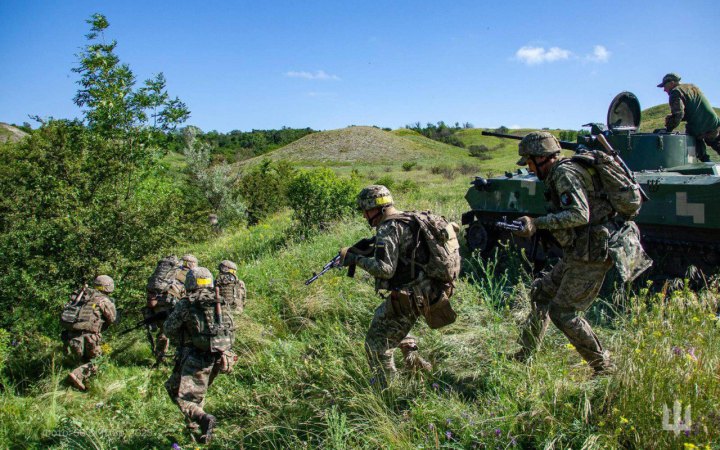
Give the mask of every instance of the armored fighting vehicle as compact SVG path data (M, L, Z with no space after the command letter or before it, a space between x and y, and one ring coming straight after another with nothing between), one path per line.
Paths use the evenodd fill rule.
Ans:
M597 137L601 133L634 173L637 181L649 196L635 220L640 229L644 247L654 261L656 272L682 278L691 264L707 274L716 272L720 263L720 164L700 162L696 156L696 144L693 136L658 129L651 133L638 132L641 116L640 104L636 96L629 92L622 92L613 99L607 114L607 124L591 123L583 126L590 127L590 134L578 136L576 143L560 141L563 149L576 150L580 146L603 150ZM510 232L498 227L497 221L510 221L524 215L536 217L547 213L544 183L524 168L495 178L476 177L465 197L471 208L462 218L469 247L487 257L499 241L509 240L526 249L537 268L550 257L560 255L561 251L548 234L532 241L512 236ZM482 134L520 140L521 136L484 132Z

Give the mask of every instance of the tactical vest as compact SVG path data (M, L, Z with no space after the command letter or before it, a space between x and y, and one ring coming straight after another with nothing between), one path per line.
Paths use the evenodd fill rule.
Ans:
M242 310L244 307L246 295L245 284L234 275L229 273L220 273L215 281L221 295L227 305L234 310L235 308Z
M222 311L219 322L216 311L216 299L213 292L205 289L201 289L186 296L190 303L188 322L186 324L187 335L195 348L207 352L221 352L229 350L234 342L234 324L231 311Z
M92 333L99 333L104 323L104 318L98 305L102 301L110 301L109 298L102 293L93 289L85 288L85 293L79 301L77 299L81 291L75 291L71 297L70 302L64 305L60 319L61 325L64 329L72 331L80 331Z

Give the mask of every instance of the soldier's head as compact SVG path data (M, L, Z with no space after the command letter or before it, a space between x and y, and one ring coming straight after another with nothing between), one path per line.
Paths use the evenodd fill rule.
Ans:
M667 73L663 78L660 84L656 86L662 88L667 93L668 93L680 84L681 77L676 73Z
M110 276L104 275L100 275L95 278L94 283L94 288L99 291L106 293L112 293L114 290L114 280Z
M528 133L519 143L518 152L520 158L516 163L522 166L527 165L530 172L535 173L542 181L547 175L552 165L560 154L561 150L560 144L557 138L549 132L539 131Z
M192 269L198 267L198 260L194 255L190 254L187 254L182 257L182 262L183 268L188 269Z
M361 190L356 199L358 207L362 212L370 226L377 226L386 210L393 207L394 203L392 196L388 188L382 185L370 185Z
M218 269L220 273L229 273L235 275L237 270L237 265L232 261L228 260L224 260L219 264Z
M201 267L195 267L188 272L184 284L185 288L188 292L203 289L212 289L214 286L214 282L212 274L207 268Z

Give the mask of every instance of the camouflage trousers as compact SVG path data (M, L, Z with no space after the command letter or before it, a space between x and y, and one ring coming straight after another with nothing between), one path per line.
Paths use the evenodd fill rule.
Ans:
M420 315L414 302L410 296L393 291L390 297L376 309L365 339L365 347L370 366L380 386L386 387L388 379L394 378L397 374L393 353L396 348L400 347L406 368L413 370L417 369L430 370L432 366L419 356L416 339L408 334Z
M609 358L587 320L579 316L578 312L587 310L594 301L602 285L606 273L612 266L612 261L608 259L600 262L584 262L567 258L559 261L552 269L534 282L531 295L532 310L523 328L519 341L522 347L523 357L528 357L540 347L550 321L562 331L584 360L596 371L602 370L610 366Z
M101 335L97 333L88 333L76 331L63 331L62 338L65 348L66 354L70 355L73 365L80 363L84 363L70 372L81 382L83 382L88 378L97 373L97 366L92 360L102 354L101 345Z
M221 367L221 354L217 353L202 352L192 348L185 347L176 349L175 365L170 378L165 382L165 387L172 401L176 403L189 424L199 422L205 414L203 407L207 391L212 384Z
M714 130L699 136L696 136L696 154L699 160L705 162L709 161L709 156L707 153L706 146L710 146L714 151L720 154L720 128Z

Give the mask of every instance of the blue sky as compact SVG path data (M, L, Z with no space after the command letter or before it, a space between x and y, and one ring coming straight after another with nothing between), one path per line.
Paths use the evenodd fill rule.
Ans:
M14 123L29 121L28 115L61 118L79 117L80 112L72 103L78 75L71 72L89 27L84 21L97 11L106 15L111 25L106 36L118 41L117 53L141 81L163 71L171 93L186 102L193 115L187 123L220 131L279 128L283 126L334 129L356 124L396 128L415 122L469 122L478 127L553 127L577 129L589 121L604 122L610 100L625 89L637 94L643 109L668 101L665 92L655 87L664 74L673 70L702 89L714 105L720 105L717 25L720 21L718 3L708 0L635 2L608 0L601 2L551 1L331 1L327 0L285 1L75 1L0 0L0 121Z

